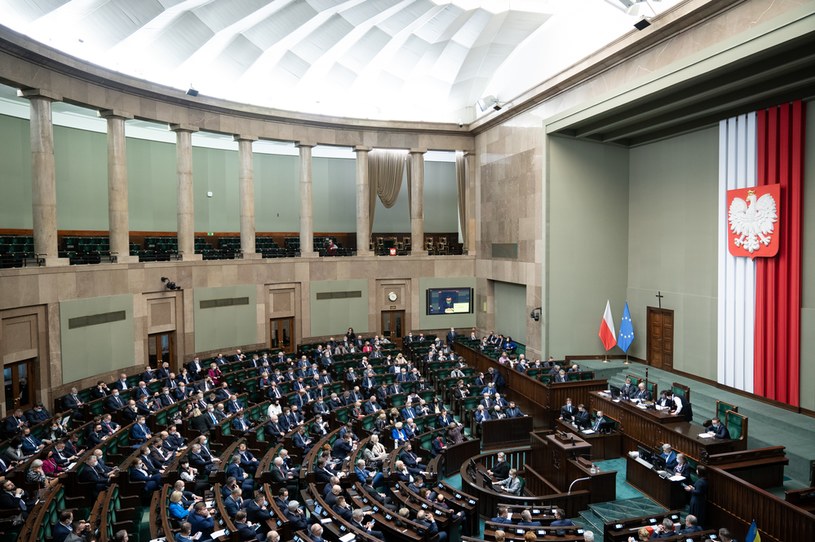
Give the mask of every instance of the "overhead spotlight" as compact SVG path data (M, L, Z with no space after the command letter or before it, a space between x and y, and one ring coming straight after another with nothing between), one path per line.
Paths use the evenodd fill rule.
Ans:
M164 283L166 289L171 290L171 291L182 290L181 289L177 284L166 277L161 277L161 282Z
M199 95L199 91L195 89L191 86L186 92L186 94L190 96L195 97Z
M476 102L481 112L486 112L490 107L496 111L500 111L503 106L499 101L497 97L493 95L489 95L480 99Z
M651 25L650 18L645 16L644 16L634 24L634 26L637 30L641 31L650 26Z

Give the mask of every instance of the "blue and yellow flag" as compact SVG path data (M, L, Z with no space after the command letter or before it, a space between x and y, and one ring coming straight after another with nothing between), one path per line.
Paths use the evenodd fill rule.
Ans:
M760 534L758 530L757 525L755 520L753 520L751 525L746 535L745 542L760 542L761 540Z
M626 301L621 321L617 344L625 353L626 353L634 339L634 329L630 314L628 303Z

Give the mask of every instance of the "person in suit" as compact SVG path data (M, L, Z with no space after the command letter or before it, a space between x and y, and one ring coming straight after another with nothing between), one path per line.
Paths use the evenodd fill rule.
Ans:
M181 523L180 531L174 534L174 542L195 542L193 538L191 537L192 533L192 524L186 521Z
M36 403L33 408L25 412L25 417L29 425L32 426L41 423L45 421L51 417L50 413L44 407L42 403Z
M125 373L121 373L118 379L113 383L111 387L120 391L124 391L129 389L133 387L128 384L127 376Z
M125 402L121 399L119 390L114 388L109 396L105 400L104 404L105 408L108 412L115 412L120 410L125 407Z
M70 535L73 531L72 525L73 523L73 513L69 510L62 510L59 514L57 523L52 528L52 538L53 542L64 542L68 535Z
M721 542L738 542L733 537L731 533L728 529L723 527L719 529L718 534Z
M577 413L574 416L573 420L576 426L581 429L588 428L590 425L590 417L589 413L585 408L585 407L582 403L578 405Z
M464 437L462 433L462 429L460 425L455 422L451 422L448 427L447 436L447 440L450 445L455 445L464 442Z
M444 439L441 434L437 434L431 442L432 454L435 457L442 453L447 447L446 443Z
M652 397L650 392L647 388L645 382L639 382L637 390L634 394L631 399L638 402L644 402L651 401Z
M484 406L483 404L479 404L476 410L474 415L476 423L480 425L483 421L487 421L491 419L491 416L489 412Z
M262 532L256 531L253 525L250 525L247 521L247 515L246 511L242 510L237 512L234 518L234 524L236 528L239 540L246 541L257 539L260 542L266 542L266 535Z
M170 518L179 521L185 521L191 512L183 503L183 493L180 491L173 491L170 496L170 503L167 511Z
M498 508L498 516L491 518L490 522L505 524L512 524L512 520L509 516L509 512L508 508L502 506Z
M110 482L109 477L101 474L97 469L98 458L94 455L91 455L85 463L85 464L78 474L78 482L89 485L93 484L96 492L101 492L106 490ZM113 473L110 474L112 477Z
M236 454L231 457L230 462L225 471L227 477L231 476L235 478L237 483L241 486L242 490L248 494L252 494L254 490L254 481L243 469L240 464L240 456Z
M409 472L414 476L426 471L426 465L420 462L418 456L413 452L411 443L407 442L399 456L399 460L401 460Z
M701 466L697 468L697 479L695 483L691 485L685 485L684 489L690 493L689 513L695 516L700 524L705 525L707 501L707 489L708 483L706 477L706 469Z
M268 522L272 517L272 513L269 511L264 492L259 490L255 494L254 498L246 503L245 510L247 515L247 519L252 522L261 525L260 530L265 533L269 530Z
M13 411L12 415L6 418L3 423L3 431L6 436L9 437L22 433L23 428L28 426L28 423L21 409L17 409Z
M670 444L666 443L662 445L662 452L660 456L665 462L665 470L670 471L676 467L677 463L677 454L672 448Z
M621 393L620 395L621 399L631 399L637 391L637 387L632 383L631 377L626 377L624 385L621 388Z
M556 508L554 511L555 518L550 525L555 527L562 526L575 526L574 522L570 519L563 517L563 512L559 509ZM556 531L556 534L561 535L565 534L565 531ZM526 509L524 512L528 512ZM523 525L523 523L520 524Z
M155 491L160 487L161 481L161 475L158 473L150 474L145 466L144 462L138 457L133 463L129 471L130 480L134 482L145 482L145 493L151 493Z
M385 481L384 476L380 471L375 473L368 470L364 459L358 459L354 469L354 473L358 481L363 484L369 484L374 487L379 487L383 486ZM400 465L404 469L404 464L399 461L395 462L395 470L400 471Z
M676 455L676 464L673 468L672 473L676 475L688 477L689 473L688 471L689 467L684 454L680 453Z
M510 466L506 459L504 452L499 452L496 459L496 463L493 465L492 469L487 471L488 474L498 481L504 480L509 477Z
M673 537L677 535L673 521L670 517L665 517L662 522L655 527L650 539L656 539L669 538Z
M230 518L235 518L235 514L243 508L242 489L237 486L232 489L230 493L223 501L224 506Z
M656 405L662 408L669 408L673 406L673 401L668 391L664 390L660 392L660 397L656 400Z
M564 421L568 422L572 421L577 413L577 409L572 404L572 398L567 396L566 400L566 404L560 407L560 419Z
M199 501L193 506L193 510L191 514L189 514L188 519L190 526L190 532L196 533L200 532L202 540L210 538L214 530L215 522L203 501Z
M541 522L536 520L534 522L532 519L531 513L527 508L521 512L521 521L517 524L520 526L542 526ZM570 526L574 524L569 520L560 520L563 521L568 521ZM560 510L556 510L556 518L557 518L557 514ZM556 520L551 523L556 526L555 523ZM557 525L562 525L561 523Z
M591 428L594 432L600 432L600 430L604 428L604 425L609 421L603 416L603 412L601 410L597 410L595 418Z
M144 416L138 416L135 424L131 427L130 436L131 440L135 443L141 444L152 438L152 434L148 426L146 425Z
M714 417L711 421L711 425L709 430L713 435L714 439L731 439L729 431L725 425L721 423L720 419Z
M498 486L499 490L515 495L519 495L522 488L520 479L518 478L516 469L510 469L509 473L507 478L501 481L493 482L493 485Z
M505 411L507 418L513 418L524 417L525 415L516 404L514 401L510 401Z
M455 329L456 328L451 327L449 332L447 333L446 338L446 342L448 347L452 347L452 346L455 341L457 335Z
M372 536L384 541L384 534L380 531L373 529L375 521L371 520L363 524L364 514L361 509L355 509L352 513L352 517L351 524L361 530Z
M440 427L446 427L450 425L454 420L452 416L447 412L446 408L442 408L441 412L437 420L437 425Z
M318 523L316 523L310 526L310 538L312 542L326 542L322 537L323 531L323 527Z
M679 532L679 534L690 534L704 530L698 525L697 517L692 514L688 514L685 519L685 524L683 528Z
M299 502L295 500L290 500L284 513L291 524L293 530L302 530L308 528L308 523L304 513L300 508Z

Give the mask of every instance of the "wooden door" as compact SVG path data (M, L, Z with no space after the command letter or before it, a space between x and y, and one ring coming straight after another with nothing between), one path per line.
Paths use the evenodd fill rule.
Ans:
M647 340L647 359L649 364L657 368L671 370L673 367L673 338L674 314L673 310L649 307L647 309L647 327L648 331Z
M270 319L270 344L271 348L281 350L285 353L290 353L294 352L294 329L295 321L294 317L286 317L282 318Z
M390 310L381 312L381 332L382 336L390 340L398 346L401 346L401 340L405 333L405 310Z
M174 372L178 372L179 367L177 367L175 356L175 331L153 334L148 335L148 362L151 367L158 368L166 361L169 365L170 371Z
M35 376L35 369L38 362L37 358L33 358L9 364L4 366L4 377L6 408L6 413L10 414L15 408L19 408L25 411L33 407L35 402L34 391L36 387Z

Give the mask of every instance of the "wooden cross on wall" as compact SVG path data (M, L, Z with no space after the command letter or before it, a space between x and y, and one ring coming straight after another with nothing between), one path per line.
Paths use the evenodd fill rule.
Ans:
M661 293L661 291L658 291L658 293L655 297L659 298L658 299L658 308L661 308L661 300L664 296Z

